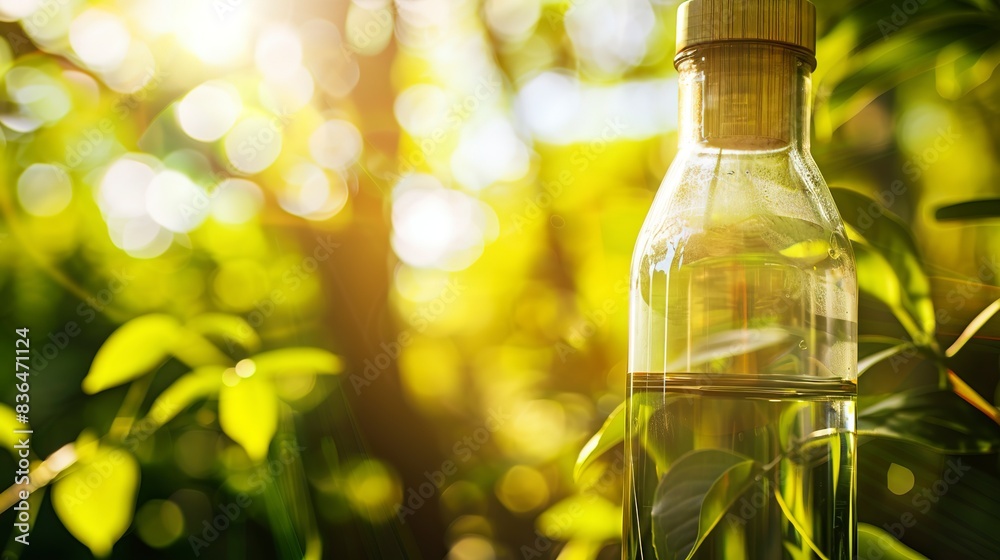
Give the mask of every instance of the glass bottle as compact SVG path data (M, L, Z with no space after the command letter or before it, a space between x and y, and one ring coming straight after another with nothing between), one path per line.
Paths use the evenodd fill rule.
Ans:
M857 282L853 255L834 201L809 151L810 76L815 64L815 11L806 0L691 0L680 7L678 16L679 150L658 192L636 243L631 274L623 558L630 560L816 558L851 559L856 553L855 491L857 328Z

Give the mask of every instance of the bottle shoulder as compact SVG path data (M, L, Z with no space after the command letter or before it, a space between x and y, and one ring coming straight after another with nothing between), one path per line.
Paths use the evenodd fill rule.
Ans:
M633 267L655 263L670 268L672 260L697 258L700 253L711 254L725 247L741 247L756 254L770 254L783 258L812 260L830 252L845 257L838 262L853 274L853 258L842 221L829 189L811 155L804 151L791 149L762 152L742 152L701 149L681 151L671 165L657 193L640 233L633 259Z
M808 151L790 149L761 152L738 152L722 150L697 149L681 151L673 161L657 192L643 227L643 234L652 235L665 228L702 229L739 222L751 217L772 215L809 222L828 230L842 231L843 224L825 180Z

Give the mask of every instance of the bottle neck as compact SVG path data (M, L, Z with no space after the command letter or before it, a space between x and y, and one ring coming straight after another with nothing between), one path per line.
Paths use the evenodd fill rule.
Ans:
M713 148L742 151L777 150L787 148L809 151L809 134L811 71L812 64L803 53L775 44L740 42L705 45L690 49L678 60L679 82L679 140L681 149Z

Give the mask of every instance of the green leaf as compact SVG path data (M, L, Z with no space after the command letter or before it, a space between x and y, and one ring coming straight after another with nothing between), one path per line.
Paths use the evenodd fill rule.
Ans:
M234 385L223 385L220 392L219 405L219 422L224 432L243 447L252 460L260 461L266 458L271 440L276 432L278 421L278 401L272 384L255 375L248 378L237 378Z
M256 374L272 377L292 375L325 374L337 374L343 370L343 364L339 357L325 350L314 348L287 348L257 354L251 358L255 366Z
M780 489L775 487L773 492L776 502L779 506L785 517L794 528L804 542L820 560L829 560L814 542L806 528L791 510L781 494ZM836 488L836 481L832 486Z
M717 360L728 359L757 352L784 344L793 345L792 336L787 329L779 328L758 328L756 329L736 329L715 333L699 340L695 347L687 354L670 362L666 367L667 371L681 372L694 370Z
M169 353L191 368L208 365L226 365L231 364L233 360L221 351L207 339L199 333L185 328L180 328Z
M956 355L964 346L997 312L1000 312L1000 299L997 299L988 306L973 319L956 340L945 352L946 357L950 358Z
M936 322L929 280L923 268L917 247L908 226L874 200L851 190L835 188L831 191L845 221L852 227L848 230L854 240L866 242L886 261L898 280L900 304L912 320L918 330L915 342L922 344L931 340L935 330ZM859 288L866 289L861 280L862 270L859 262ZM880 281L866 275L867 280Z
M655 492L652 511L653 543L658 560L690 559L704 540L736 500L752 486L761 469L755 462L740 455L720 450L706 449L693 451L678 459L661 480Z
M622 402L609 416L599 430L587 443L579 453L574 469L574 479L579 480L581 475L586 468L607 451L622 443L625 439L626 423L625 417L626 411L626 402Z
M58 517L73 536L89 548L96 557L105 557L109 555L114 545L131 524L140 474L139 465L132 455L123 450L102 446L91 455L78 461L77 466L55 482L52 492L53 506Z
M884 360L911 350L915 348L912 343L906 342L901 343L901 344L882 350L859 359L858 364L857 373L859 376L875 365Z
M158 427L167 423L196 400L218 393L222 385L223 375L226 368L219 366L204 366L186 374L178 379L159 395L153 403L145 420L152 422L154 426Z
M953 221L959 221L1000 218L1000 199L989 199L983 200L969 201L939 208L935 213L936 220L944 222Z
M926 558L897 540L891 535L880 528L864 523L858 523L858 558L878 558L884 560L927 560Z
M861 397L858 418L858 434L896 439L926 446L942 453L987 453L1000 449L1000 427L991 419L951 391L925 387L901 392L885 398Z
M206 313L198 316L187 323L188 328L205 336L211 337L222 343L224 348L231 352L234 350L233 345L238 345L248 352L254 352L259 349L261 342L256 330L247 323L243 318L233 315L218 313Z
M950 62L948 58L942 59L939 52L957 41L966 41L979 48L995 42L996 15L966 8L954 9L954 1L932 2L921 6L917 15L900 27L882 30L882 24L889 21L893 8L891 0L870 2L860 6L830 36L841 38L840 27L847 26L849 32L867 31L867 35L861 38L862 48L851 51L822 39L819 44L819 58L824 61L832 58L832 64L822 63L816 77L818 95L816 108L817 136L828 139L836 129L857 115L875 99L906 81ZM841 52L829 52L835 47Z
M622 508L597 494L572 496L555 504L542 513L537 520L537 526L541 534L554 540L565 541L576 539L597 542L615 541L621 538Z
M89 372L83 381L82 387L86 393L93 394L122 384L137 378L151 370L166 359L181 331L180 323L171 316L160 314L151 314L136 318L124 324L111 334L98 351Z
M891 347L906 343L907 341L895 337L876 335L862 335L858 337L858 356L868 356L876 353Z
M938 63L935 74L938 93L946 99L955 100L966 95L989 80L1000 63L1000 43L991 40L970 42L964 39L951 44L939 52Z
M888 262L878 251L864 242L852 240L852 247L855 255L858 279L859 291L885 304L893 313L911 336L919 336L919 331L913 318L903 309L902 292L897 276Z
M17 453L14 447L17 443L18 435L14 433L14 430L30 429L30 426L21 423L17 421L16 414L14 410L5 404L0 403L0 445L12 452Z
M948 383L955 394L988 417L995 423L1000 425L1000 410L980 395L959 376L953 370L947 370L946 376Z

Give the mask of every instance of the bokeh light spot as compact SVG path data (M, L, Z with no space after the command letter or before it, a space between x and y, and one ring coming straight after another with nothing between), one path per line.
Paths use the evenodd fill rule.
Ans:
M285 186L279 195L279 204L287 211L293 214L311 219L323 219L331 216L343 208L347 199L347 187L341 176L337 173L329 174L317 166L309 163L299 163L284 174Z
M85 11L74 19L69 29L69 41L74 51L88 67L99 70L110 70L120 65L127 55L131 38L125 25L118 16L106 11L92 8Z
M29 15L36 11L42 5L42 0L0 0L0 21L16 21Z
M257 216L264 204L264 196L259 186L248 180L236 178L229 178L222 181L213 192L213 197L211 213L213 218L220 222L230 224L240 224L245 223Z
M309 139L309 147L310 153L315 161L324 167L331 169L343 169L354 163L360 155L362 147L362 138L360 133L352 123L343 120L335 119L321 124L311 135Z
M174 232L188 232L196 228L207 216L209 208L209 200L203 189L192 182L185 174L172 170L163 170L155 176L149 186L146 196L146 207L149 214L158 224Z
M347 496L353 509L360 515L372 521L383 521L396 515L395 507L402 499L402 490L397 476L385 465L381 462L376 460L365 460L360 462L348 471L345 482Z
M184 529L184 519L183 512L177 504L168 500L153 499L145 503L136 513L136 529L141 539L150 546L156 548L163 548L170 545L180 537Z
M262 171L272 165L279 155L282 148L282 141L280 128L276 122L263 116L252 116L243 119L235 125L225 138L225 152L231 164L238 170L245 173L252 174Z
M194 139L204 142L212 142L219 139L232 128L242 109L242 104L238 91L224 82L215 81L202 84L190 91L177 106L177 119L184 132Z
M156 174L152 167L143 161L126 156L119 159L107 169L100 183L98 200L101 210L109 216L130 218L146 215L146 193Z
M891 463L887 472L887 488L894 494L899 495L903 495L909 492L914 487L915 479L913 472L909 469L896 463Z
M72 183L70 177L62 168L48 164L33 164L24 171L18 180L17 187L18 198L22 207L29 213L36 216L53 216L63 211L70 203L72 199Z
M525 513L537 509L549 501L549 485L543 476L537 469L524 465L516 465L506 472L499 481L496 488L496 495L506 508L515 513Z
M489 540L478 536L466 536L457 541L451 548L448 555L448 560L496 560L496 552Z
M273 25L263 30L257 40L255 50L255 62L259 71L270 80L280 81L291 77L293 72L301 65L303 53L301 41L294 29L286 25Z

